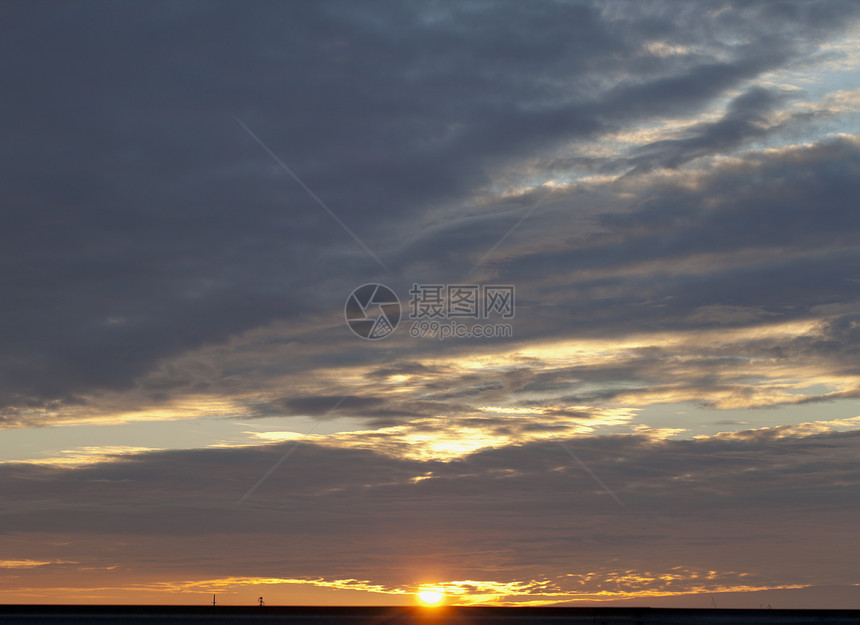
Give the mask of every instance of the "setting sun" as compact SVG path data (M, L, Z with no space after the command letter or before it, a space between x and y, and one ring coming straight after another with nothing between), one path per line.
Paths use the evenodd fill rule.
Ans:
M444 597L444 594L440 591L436 589L427 589L418 592L417 595L421 602L427 605L438 605Z

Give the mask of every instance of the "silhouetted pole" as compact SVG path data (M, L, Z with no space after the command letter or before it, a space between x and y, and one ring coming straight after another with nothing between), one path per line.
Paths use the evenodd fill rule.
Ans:
M212 605L214 606L216 605L215 594L213 594Z

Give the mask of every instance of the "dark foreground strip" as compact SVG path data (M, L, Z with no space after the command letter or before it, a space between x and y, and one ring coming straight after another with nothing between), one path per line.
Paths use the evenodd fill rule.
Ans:
M521 608L465 607L428 608L410 607L293 607L169 606L11 606L0 606L0 625L80 625L93 623L99 625L152 625L156 623L168 625L188 623L222 625L264 623L268 624L281 623L288 625L598 625L787 625L842 624L860 625L860 610L762 610L627 608Z

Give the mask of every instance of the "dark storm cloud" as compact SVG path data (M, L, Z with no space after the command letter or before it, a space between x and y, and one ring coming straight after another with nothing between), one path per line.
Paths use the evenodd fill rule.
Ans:
M814 44L841 27L857 5L827 2L715 7L709 25L695 12L662 5L566 3L467 5L374 4L372 12L351 3L183 3L6 3L2 9L2 32L5 144L2 166L7 179L0 236L4 305L0 311L0 402L26 409L79 399L97 389L126 389L164 359L278 320L295 321L339 307L351 287L381 276L379 269L236 124L237 116L262 137L371 248L404 273L412 261L459 265L458 247L438 247L416 256L396 249L435 208L462 204L501 170L566 141L595 137L629 123L697 112L726 91L809 51ZM752 94L736 101L728 119L686 143L651 146L653 159L668 165L708 149L723 149L748 136L759 103ZM679 45L701 43L700 52L664 58L642 49L654 37ZM499 225L457 242L474 255L486 250L508 226ZM743 45L725 43L729 32L743 35Z

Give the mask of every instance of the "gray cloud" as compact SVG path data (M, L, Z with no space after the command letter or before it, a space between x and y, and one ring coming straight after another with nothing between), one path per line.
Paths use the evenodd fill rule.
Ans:
M690 136L679 139L662 140L633 149L633 156L624 164L632 166L629 173L634 174L650 171L658 167L674 169L700 156L729 152L752 141L761 139L788 126L792 122L784 122L772 125L767 125L767 115L782 98L773 92L759 87L754 87L731 102L725 114L719 121L708 124L702 124L691 130Z
M830 566L826 579L836 580L850 571L851 552L840 524L857 513L857 432L794 434L783 427L691 441L654 441L638 436L583 438L565 441L625 501L627 509L619 508L553 441L482 451L452 462L398 460L370 452L303 444L244 506L234 507L236 497L283 452L283 446L148 453L75 469L6 465L1 468L4 500L16 502L1 513L6 531L39 542L39 537L63 533L91 546L94 536L107 536L125 547L115 552L101 546L90 555L65 547L69 560L109 565L143 547L153 552L136 567L166 570L157 561L184 561L189 569L207 569L220 575L349 576L396 584L384 563L409 552L405 560L435 561L467 579L518 578L538 561L548 580L592 573L601 584L618 569L612 559L623 557L625 569L667 571L675 567L717 569L723 577L705 584L745 583L740 572L765 585L804 584ZM228 534L232 537L213 554L210 540ZM833 549L844 550L844 558L833 558ZM253 544L266 544L264 558Z
M707 31L690 12L644 14L634 3L597 8L585 3L492 7L407 7L394 2L376 5L373 18L348 4L330 3L324 7L267 3L241 8L229 3L139 6L121 3L30 8L15 4L4 8L6 59L2 78L16 96L6 102L10 152L3 164L9 180L2 246L7 279L2 321L4 400L6 405L66 401L100 388L126 388L165 358L279 319L298 319L337 304L352 285L376 277L378 269L235 124L234 115L245 121L383 257L434 207L461 203L499 169L561 142L592 137L626 122L696 112L724 91L799 54L840 27L853 4L795 3L778 10L762 4L722 13ZM754 90L737 100L727 119L693 141L652 146L673 163L686 153L726 147L732 124L748 129L766 95ZM498 230L489 227L484 238L470 235L456 247L429 246L437 266L489 247ZM697 55L664 58L643 52L642 44L658 37L723 55L719 62ZM405 273L421 257L404 251L391 262ZM736 47L724 43L724 32L742 32L748 43Z

